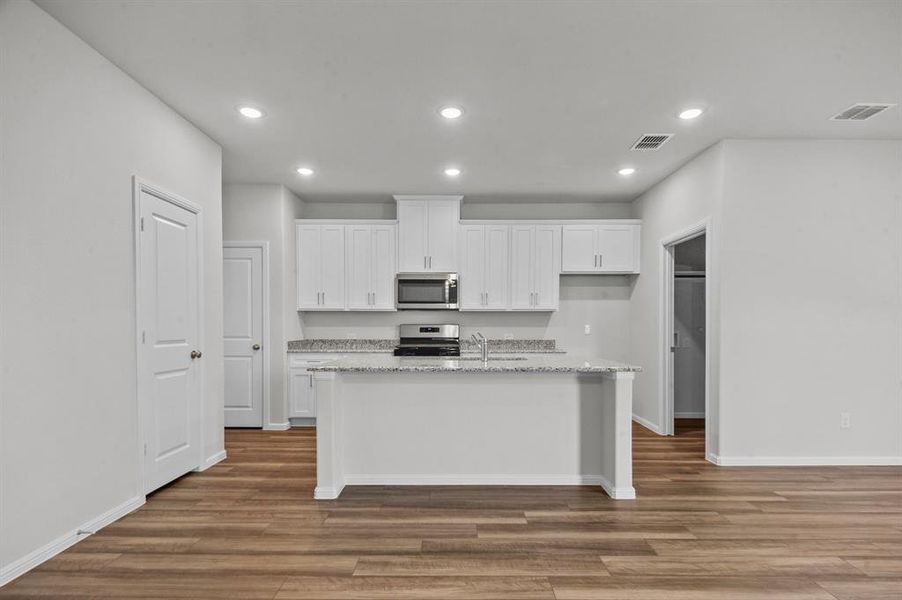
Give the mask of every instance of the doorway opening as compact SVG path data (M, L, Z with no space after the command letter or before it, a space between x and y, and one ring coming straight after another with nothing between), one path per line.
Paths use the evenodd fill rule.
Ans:
M708 271L710 267L709 240L709 225L706 221L662 241L663 258L661 354L662 370L662 414L663 434L697 440L699 453L707 457L711 433L708 421L709 410L710 342L709 335L710 321L709 282Z

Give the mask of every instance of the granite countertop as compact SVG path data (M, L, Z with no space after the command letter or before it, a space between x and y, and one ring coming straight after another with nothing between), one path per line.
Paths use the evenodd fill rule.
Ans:
M566 373L590 373L635 372L641 371L641 367L604 359L575 357L562 355L537 354L532 356L494 356L486 363L478 359L458 359L407 357L397 357L389 355L362 357L350 357L328 361L319 365L308 367L310 371L353 373L439 372L473 373L478 372Z
M344 354L359 353L391 353L400 341L396 339L307 339L289 341L287 345L287 353L340 353ZM494 354L499 353L522 354L564 354L565 351L557 347L555 340L537 339L519 339L515 340L495 339L489 339L489 352ZM461 349L463 353L479 353L478 346L470 340L461 340Z

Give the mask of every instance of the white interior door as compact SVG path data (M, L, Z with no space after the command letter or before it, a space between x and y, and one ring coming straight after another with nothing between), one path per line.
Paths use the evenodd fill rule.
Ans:
M703 418L705 414L705 277L677 277L674 281L674 327L673 360L673 384L674 414L675 418Z
M142 187L139 192L139 274L137 290L139 310L139 400L141 408L145 458L144 471L145 491L149 492L198 467L202 463L200 374L201 362L199 310L200 304L198 221L197 213L148 192Z
M224 423L226 427L263 427L264 373L264 354L266 350L263 346L264 316L263 247L233 247L225 245L223 249L224 329Z

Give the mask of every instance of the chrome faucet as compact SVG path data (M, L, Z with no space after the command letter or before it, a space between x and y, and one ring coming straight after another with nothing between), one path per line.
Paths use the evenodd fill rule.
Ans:
M488 341L486 337L481 333L477 331L476 333L471 336L471 338L475 343L479 345L481 353L481 357L483 362L488 362Z

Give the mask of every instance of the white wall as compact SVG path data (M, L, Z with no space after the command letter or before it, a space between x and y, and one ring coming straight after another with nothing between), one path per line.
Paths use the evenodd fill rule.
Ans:
M659 364L659 349L664 342L661 332L660 315L663 239L680 232L706 219L711 219L712 232L706 237L715 259L707 267L708 279L716 283L718 272L717 253L720 201L722 194L723 158L723 144L716 144L701 154L637 199L634 203L634 217L642 220L641 261L641 273L636 280L631 299L631 344L630 361L643 367L643 372L636 377L634 384L634 414L647 424L658 430L663 430L663 407L660 401L660 394L663 374ZM719 309L718 294L715 288L707 299L715 319L709 332L712 346L708 350L713 385L710 391L708 419L711 424L716 423L718 406L718 379L719 361L717 316ZM717 427L709 427L710 442L714 451L717 447Z
M269 422L263 425L287 424L286 384L287 380L287 358L285 353L286 339L297 339L300 335L296 309L294 240L294 219L298 218L301 201L283 186L278 184L230 184L223 187L223 239L227 241L268 241L270 246L270 346L267 350L270 354L270 411Z
M732 461L809 457L828 462L867 461L867 457L902 462L902 140L888 141L726 141L725 182L721 254L722 345L721 350L721 456ZM851 429L840 429L840 414L850 413Z
M520 202L514 199L492 202L487 201L469 202L465 196L461 209L461 219L591 219L616 218L631 218L632 207L631 203L615 203L560 201L553 200ZM304 201L304 218L369 219L396 219L396 202L349 202L345 201L327 202L314 202Z
M206 457L223 450L222 411L221 148L29 1L0 2L0 156L0 331L0 564L7 573L14 562L128 500L144 495L139 487L136 380L135 293L132 175L136 175L202 205L206 304L203 332L205 412L211 418L204 431Z

